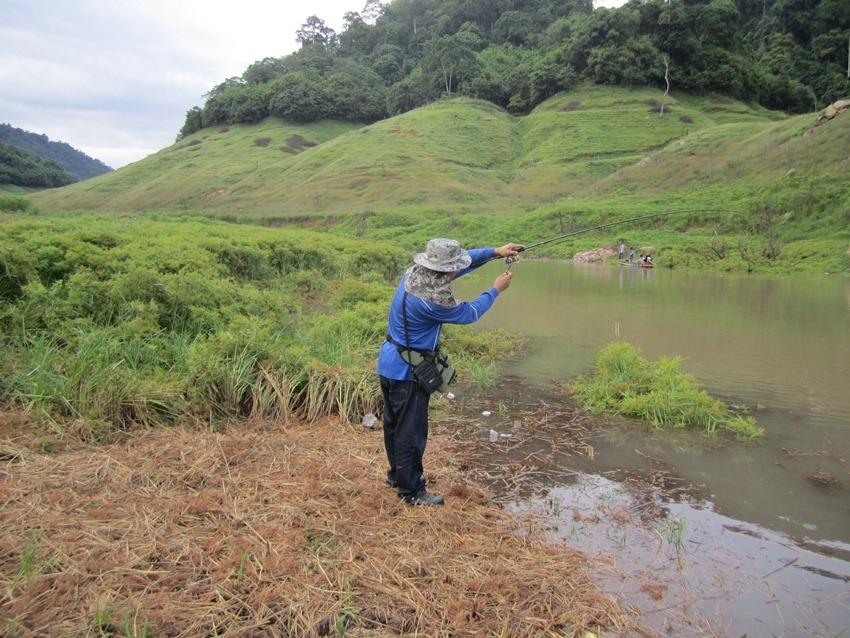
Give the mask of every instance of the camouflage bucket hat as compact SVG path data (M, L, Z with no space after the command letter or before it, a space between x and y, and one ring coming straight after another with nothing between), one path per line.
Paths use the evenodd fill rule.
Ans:
M429 241L425 252L416 254L413 259L415 263L428 269L440 272L453 272L461 270L471 265L471 258L467 251L463 249L456 240L437 238Z

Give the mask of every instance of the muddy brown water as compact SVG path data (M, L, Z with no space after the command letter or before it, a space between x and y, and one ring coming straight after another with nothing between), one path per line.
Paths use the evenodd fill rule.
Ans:
M547 492L511 504L517 511L534 511L548 519L553 537L608 559L615 568L599 579L648 614L649 626L660 633L677 626L680 635L850 635L850 280L833 276L732 275L578 265L544 260L515 265L512 287L478 325L485 328L500 327L529 338L527 349L502 369L532 393L554 379L563 382L592 369L598 349L618 338L634 344L652 359L666 354L683 357L683 369L696 375L709 392L733 404L750 406L766 435L761 443L742 444L691 433L657 431L640 424L615 420L594 438L595 458L590 462L566 456L558 462L580 473L570 482L553 473ZM662 513L652 521L635 519L634 491L623 477L647 471L648 460L692 486L691 497L678 499L660 490L651 495ZM487 286L503 266L492 264L454 283L457 298L468 298ZM479 418L482 433L499 422L499 415ZM597 519L587 513L609 511L618 502L621 514ZM501 421L513 420L510 404Z

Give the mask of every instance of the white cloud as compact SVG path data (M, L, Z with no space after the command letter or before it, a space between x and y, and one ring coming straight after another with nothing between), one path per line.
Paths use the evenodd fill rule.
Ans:
M110 1L80 0L53 2L45 0L3 0L3 21L0 28L0 121L66 142L117 168L172 143L187 109L202 102L204 93L228 76L239 75L251 63L264 57L284 55L296 49L295 31L308 15L315 13L339 30L344 12L360 9L360 0L315 0L309 4L244 0L239 3L183 0Z

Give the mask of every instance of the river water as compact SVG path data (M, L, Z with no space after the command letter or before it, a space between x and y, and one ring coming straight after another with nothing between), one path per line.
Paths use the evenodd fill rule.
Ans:
M662 608L683 610L670 600L700 600L689 620L697 636L713 630L720 635L839 635L850 626L850 448L850 280L833 276L782 276L703 273L625 267L581 266L555 261L527 261L515 265L513 285L479 324L485 328L500 327L528 338L527 349L503 370L531 388L591 371L598 349L618 338L636 345L649 357L680 355L683 369L696 375L710 393L732 404L748 406L766 433L762 442L742 444L691 433L656 432L639 423L611 424L594 442L594 463L574 466L584 473L574 482L552 479L550 494L514 506L553 515L547 503L567 501L572 523L558 510L552 529L589 553L617 557L628 584L645 583L639 573L650 564L655 541L667 539L679 557L663 586L686 580L690 589L674 588L659 600L632 590L629 599L652 614ZM663 463L666 470L692 485L700 501L665 503L666 522L660 527L641 525L586 516L622 499L628 512L628 488L611 480L612 472L646 471L648 458ZM458 298L469 298L489 285L502 266L491 264L454 283ZM657 578L665 572L660 563L651 569ZM619 543L614 540L628 533L633 542ZM705 595L693 596L694 587Z

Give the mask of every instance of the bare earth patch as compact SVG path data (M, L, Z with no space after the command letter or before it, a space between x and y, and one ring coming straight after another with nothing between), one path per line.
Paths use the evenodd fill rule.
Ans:
M381 436L328 421L316 425L239 423L222 432L188 428L160 428L120 444L46 455L18 446L0 462L0 633L77 636L107 633L166 636L298 636L336 634L387 635L413 632L427 636L538 635L581 635L586 627L607 626L622 630L626 621L614 601L600 593L588 573L586 558L573 550L545 545L540 530L516 520L491 501L487 492L466 480L452 442L444 435L433 436L426 459L430 487L448 497L445 508L408 508L382 482L385 463Z
M317 147L317 143L307 139L300 135L295 134L289 137L286 145L281 147L281 150L287 153L296 154L308 148Z

